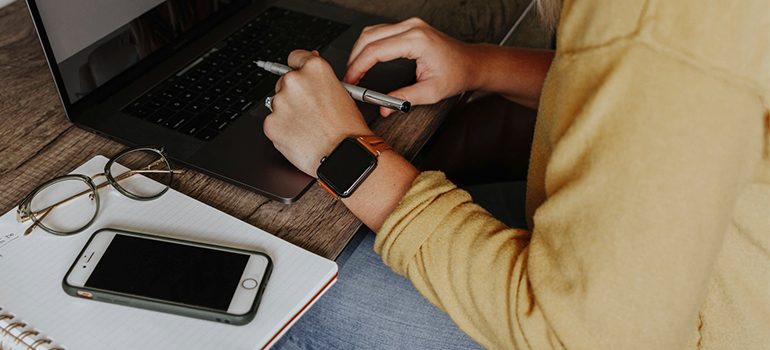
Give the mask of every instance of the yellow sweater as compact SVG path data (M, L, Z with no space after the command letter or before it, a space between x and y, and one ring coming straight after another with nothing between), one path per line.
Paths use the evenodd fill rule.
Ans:
M765 0L661 1L567 0L560 23L558 49L543 90L530 163L527 200L530 231L509 229L471 201L470 197L436 172L422 173L380 230L374 248L394 270L408 277L426 298L450 315L462 330L488 349L770 349L770 55L770 3Z

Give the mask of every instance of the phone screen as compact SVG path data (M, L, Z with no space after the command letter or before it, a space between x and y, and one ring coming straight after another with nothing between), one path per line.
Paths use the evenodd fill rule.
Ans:
M208 308L227 311L249 259L249 255L237 253L124 235L116 235L86 282L84 286L100 289Z

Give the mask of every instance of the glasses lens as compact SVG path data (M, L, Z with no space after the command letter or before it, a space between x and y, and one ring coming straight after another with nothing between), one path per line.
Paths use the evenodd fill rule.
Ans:
M76 233L88 226L97 213L98 205L93 191L85 180L74 178L56 182L39 191L30 201L30 210L40 226L50 232L62 234Z
M150 150L139 149L125 154L116 159L109 169L111 174L116 181L118 186L135 197L147 199L153 198L163 193L170 185L172 178L170 166L160 154L160 153Z

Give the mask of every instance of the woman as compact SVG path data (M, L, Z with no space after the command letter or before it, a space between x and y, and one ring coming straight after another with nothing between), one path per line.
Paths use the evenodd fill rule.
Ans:
M393 151L382 152L376 169L344 204L377 234L373 248L396 273L406 276L425 298L448 315L473 340L485 348L694 349L765 349L770 342L770 101L767 1L690 2L585 0L564 2L559 23L556 53L540 52L458 43L417 19L367 28L353 48L345 80L355 84L375 62L405 57L417 60L417 84L390 93L416 104L428 104L469 89L491 91L539 110L526 185L526 226L516 230L501 223L438 172L420 172ZM299 168L314 177L319 161L347 137L373 135L325 62L314 53L295 50L287 62L296 69L277 82L272 113L264 123L265 133L282 153ZM303 318L287 340L302 347L423 347L445 337L461 342L445 325L439 331L409 318L423 310L405 300L402 313L379 307L377 288L363 288L355 299L335 298L336 304L310 309L322 315ZM347 340L323 323L325 310L354 308L367 303L371 322L380 326L381 318L403 320L402 328L346 330L361 339ZM344 322L343 316L327 322Z

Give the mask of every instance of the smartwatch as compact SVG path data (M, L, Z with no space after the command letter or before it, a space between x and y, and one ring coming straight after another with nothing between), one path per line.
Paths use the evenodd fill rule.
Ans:
M338 200L349 197L376 167L378 156L383 152L392 148L383 140L376 136L358 136L344 139L329 155L321 159L321 163L316 172L318 183Z

